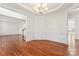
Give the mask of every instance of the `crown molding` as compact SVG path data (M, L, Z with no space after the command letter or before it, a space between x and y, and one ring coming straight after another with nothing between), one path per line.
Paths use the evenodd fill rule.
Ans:
M49 9L46 13L45 11L44 14L47 14L55 11L62 7L64 4L65 3L63 3L59 4L56 8ZM18 5L34 13L36 13L34 10L26 5L23 5L23 3L17 3ZM38 12L38 14L39 14L39 13Z

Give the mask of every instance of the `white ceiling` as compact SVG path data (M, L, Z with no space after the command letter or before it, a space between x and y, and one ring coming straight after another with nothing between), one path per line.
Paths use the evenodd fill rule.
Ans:
M5 15L0 15L0 22L4 21L9 22L19 23L26 22L24 20L12 17L4 16Z
M38 14L34 12L33 7L35 4L33 3L0 3L0 7L5 9L9 9L8 10L16 12L26 16L31 13L36 14ZM46 3L48 4L48 8L49 8L47 12L44 14L48 14L58 11L65 11L70 10L71 11L76 8L79 7L79 4L75 3L62 3L64 4L60 3ZM0 12L0 14L1 14L1 13Z
M57 10L63 6L65 4L61 3L49 3L47 4L48 6L48 10L49 11L45 12L45 14L56 11ZM28 3L30 4L22 3L18 3L18 5L19 5L26 9L35 13L36 13L33 8L36 4L37 3Z
M33 7L35 4L32 3L0 3L0 8L2 8L0 9L0 21L2 21L5 20L6 21L7 18L8 20L15 20L15 22L19 23L24 22L26 20L26 16L29 16L29 13L30 15L32 14L32 15L39 15L39 14L34 12ZM76 3L74 4L74 3L64 3L64 4L61 4L61 3L51 3L49 4L49 3L47 3L48 4L48 7L49 8L48 11L45 14L50 14L50 13L53 13L58 11L58 12L62 12L63 11L63 12L68 10L68 11L71 11L76 8L79 7L79 4ZM9 11L7 12L7 11ZM15 16L13 17L13 16ZM1 10L2 9L2 10ZM14 14L14 15L13 14ZM16 15L15 14L16 14ZM18 15L17 14L18 14ZM17 15L17 16L16 16ZM21 18L22 17L22 18Z
M33 6L36 4L32 3L0 3L0 7L2 7L10 10L13 11L26 15L28 13L35 13L33 9ZM49 8L47 12L44 14L52 13L58 11L64 11L70 9L71 10L79 6L79 4L69 3L62 3L64 4L60 3L48 3L48 8Z

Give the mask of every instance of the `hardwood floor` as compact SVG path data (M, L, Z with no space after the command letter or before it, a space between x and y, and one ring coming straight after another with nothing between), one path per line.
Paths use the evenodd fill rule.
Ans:
M76 55L79 56L79 40L76 39Z
M19 35L16 35L12 36L4 36L6 37L2 36L2 38L0 35L0 56L63 56L67 55L67 48L68 46L62 43L55 42L47 40L35 40L25 43L27 42L22 41L22 37Z

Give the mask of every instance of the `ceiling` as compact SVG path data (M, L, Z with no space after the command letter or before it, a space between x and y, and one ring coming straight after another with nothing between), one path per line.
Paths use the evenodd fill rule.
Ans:
M63 4L59 3L54 3L56 4L52 3L48 3L47 5L48 7L48 11L43 14L45 14L56 11L57 10L63 6L65 4L61 3ZM28 10L33 12L36 13L33 8L36 4L37 3L28 3L30 4L23 3L19 3L17 4L23 7L23 8L28 9Z
M34 9L33 11L33 5L34 7L35 3L0 3L0 7L2 7L8 9L12 11L18 12L25 15L28 13L26 12L35 13ZM78 4L79 7L79 4L67 3L48 3L48 7L49 9L48 10L45 14L51 13L57 11L62 11L75 8L76 8Z
M9 22L19 23L26 22L24 20L12 17L4 16L5 15L0 15L0 23L2 21L6 22L4 21Z
M33 10L33 6L35 6L35 3L0 3L0 8L4 8L4 9L9 11L10 10L10 12L13 11L12 13L16 12L17 13L21 14L21 17L20 18L24 16L25 17L29 14L33 14L33 15L35 14L35 15L37 14L37 15L40 15L38 13L35 13L35 11ZM68 10L68 11L71 11L76 8L79 7L79 4L76 3L47 3L48 4L48 7L49 9L47 10L47 12L45 12L45 14L49 14L54 12L57 12L57 11L67 11ZM5 15L4 17L8 15ZM3 16L0 16L0 18ZM0 15L1 15L1 12ZM10 13L11 14L11 13ZM17 17L18 17L18 16ZM25 19L25 18L24 19Z

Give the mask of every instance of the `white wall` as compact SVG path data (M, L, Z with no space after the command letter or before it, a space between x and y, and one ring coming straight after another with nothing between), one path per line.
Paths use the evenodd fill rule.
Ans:
M21 14L14 11L9 10L1 7L0 7L0 35L21 34L21 32L22 30L20 30L21 28L20 28L22 24L20 24L21 23L21 20L22 22L26 20L27 17L26 17L26 15ZM22 20L23 20L23 21Z
M23 24L19 24L25 22L25 21L20 19L8 17L6 16L0 15L0 35L6 35L17 34L21 34L22 29L21 31L19 27Z
M15 34L19 34L19 28L18 27L19 25L15 23L10 22L0 21L0 35L8 35Z
M46 15L28 15L27 18L27 30L26 35L27 41L38 39L39 40L40 39L44 39L42 40L46 39L59 42L63 43L67 43L67 14L62 12L63 13L59 12L56 12L58 13L53 13Z

